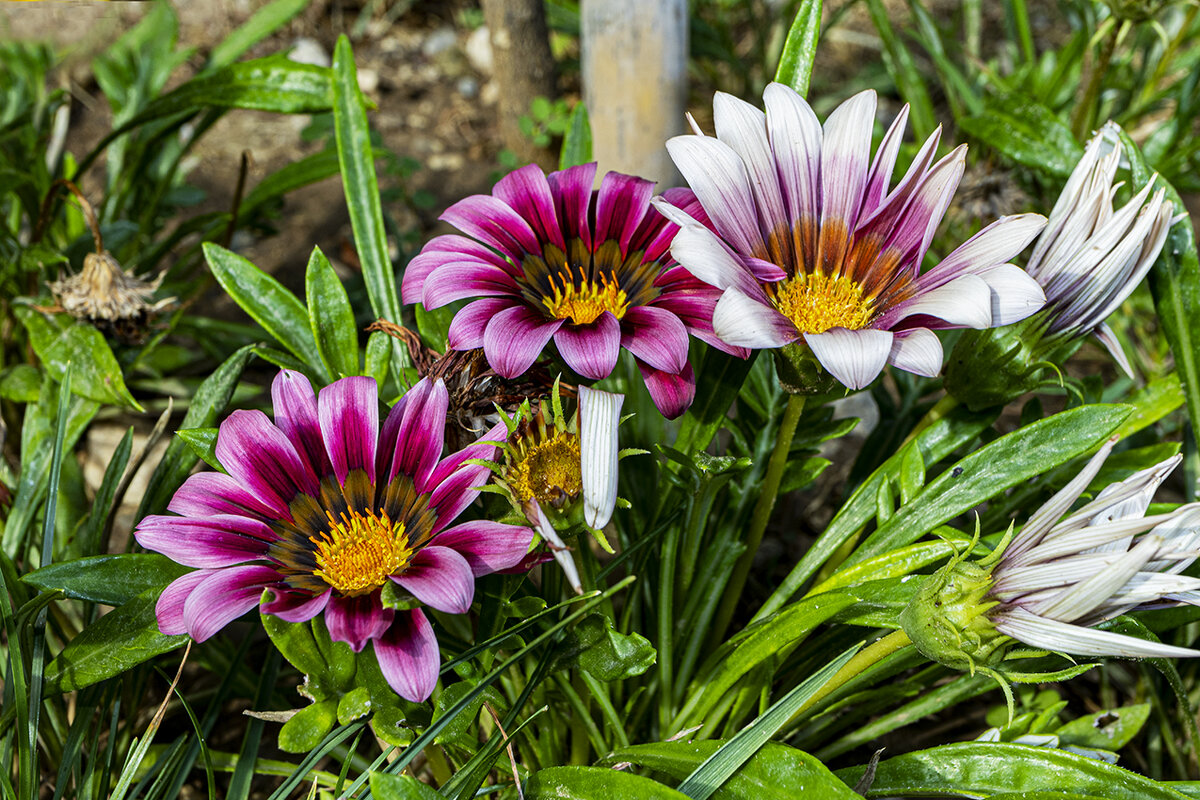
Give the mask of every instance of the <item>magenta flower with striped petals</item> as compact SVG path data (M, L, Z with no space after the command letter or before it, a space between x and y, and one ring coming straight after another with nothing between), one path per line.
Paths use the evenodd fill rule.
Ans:
M490 195L474 195L455 204L440 218L467 234L438 236L407 266L402 283L402 300L433 309L461 299L476 298L455 315L449 330L449 347L458 351L482 347L491 367L504 378L515 378L531 367L552 339L562 360L584 379L599 380L611 374L623 347L634 355L657 408L670 419L687 409L695 395L694 378L688 359L689 333L725 351L745 356L743 350L714 337L710 320L721 292L690 275L670 258L669 247L677 228L650 206L653 182L609 171L593 192L596 164L584 164L547 175L536 165L525 166L500 179ZM675 189L665 194L675 204L701 214L691 191Z
M923 274L921 265L963 172L965 145L934 161L941 130L930 135L899 182L889 189L907 117L907 107L897 116L872 159L871 144L876 102L874 91L859 93L834 110L822 126L804 99L785 85L773 83L764 92L765 111L721 92L714 99L715 137L706 136L693 124L696 135L677 136L666 143L671 156L691 186L707 217L701 218L663 198L655 206L681 227L670 248L675 258L693 274L723 291L712 320L716 336L731 345L749 348L779 348L803 344L827 372L846 386L858 390L873 381L887 363L919 375L936 376L942 368L943 348L933 330L958 327L987 328L1021 320L1041 308L1046 299L1038 283L1009 261L1040 231L1046 220L1035 214L1006 217L990 225Z
M203 641L255 606L288 622L304 622L322 613L331 637L360 653L370 642L389 685L406 700L424 701L437 683L440 660L436 639L421 604L451 615L464 613L471 607L476 577L520 565L533 538L529 528L486 521L453 522L472 502L489 476L488 467L467 463L471 459L493 459L506 433L502 424L468 447L441 458L449 396L442 382L421 381L402 397L380 426L377 386L373 378L349 376L326 387L316 396L303 374L283 369L273 383L274 423L260 411L235 411L221 424L214 453L227 472L202 472L188 478L167 507L174 514L147 516L134 534L141 545L196 569L167 586L157 604L159 630ZM410 599L403 611L383 603L384 590Z

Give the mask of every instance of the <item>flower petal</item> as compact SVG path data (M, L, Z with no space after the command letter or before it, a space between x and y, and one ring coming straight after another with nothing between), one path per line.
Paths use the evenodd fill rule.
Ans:
M748 296L768 302L759 281L745 262L710 230L694 223L683 226L672 241L671 255L697 279L723 290L735 287ZM661 210L667 206L657 205Z
M693 370L690 364L686 364L684 369L677 375L653 369L638 359L637 364L642 375L647 389L657 409L666 419L675 419L690 407L695 397L695 379Z
M331 596L325 611L325 620L331 639L349 644L354 653L361 652L368 641L382 636L392 623L395 613L392 609L383 607L378 592L352 597Z
M393 580L423 603L444 613L463 614L470 609L475 588L473 572L465 557L449 547L427 545L416 552L410 565L403 573L391 576Z
M495 315L485 328L483 348L489 364L502 377L511 379L520 376L530 368L540 355L551 338L564 324L564 319L547 320L544 316L525 306L521 305L503 310Z
M944 354L942 346L936 334L926 328L916 328L897 332L894 336L888 362L902 370L926 377L937 377L941 372Z
M332 588L319 594L311 596L303 593L290 591L277 587L272 587L274 596L259 607L261 611L292 623L308 621L324 611L332 594Z
M628 253L630 242L646 214L653 191L654 183L646 179L609 171L603 176L596 200L595 247L608 240L617 240L623 256Z
M736 288L728 288L715 306L713 321L713 330L717 337L731 345L757 349L777 348L796 340L800 336L794 325L774 308L749 297Z
M532 227L540 241L554 243L561 251L566 249L563 233L557 217L553 195L545 174L537 164L529 164L511 172L496 183L493 189L493 195L506 203Z
M270 422L263 412L255 410L236 410L221 423L215 448L215 455L231 476L278 516L289 518L288 505L298 493L318 494L317 480L311 469L303 462L287 436Z
M981 277L971 274L964 274L937 288L919 294L911 299L896 304L879 316L872 324L885 329L894 328L898 322L916 317L921 320L920 327L967 327L980 329L992 326L992 289Z
M321 433L316 396L307 377L293 370L282 369L272 383L272 402L275 425L291 440L297 452L318 477L330 474L330 464Z
M872 382L882 371L890 354L894 336L891 332L871 329L849 330L842 328L834 328L820 334L804 334L805 341L821 364L831 375L850 389L862 389Z
M433 532L438 532L455 519L472 503L479 494L480 487L486 485L491 475L490 469L485 466L468 464L461 467L431 489L430 508L437 513L437 520Z
M1101 323L1093 332L1094 336L1109 353L1120 368L1130 379L1134 379L1135 375L1131 364L1114 332L1106 323Z
M431 694L437 683L440 664L437 641L425 615L419 608L408 612L400 612L385 633L375 640L374 649L381 670L388 683L399 695L412 702L424 702Z
M465 522L446 529L433 538L431 544L452 549L464 557L476 577L511 568L520 563L526 555L534 533L526 527L482 520Z
M575 166L549 174L548 180L556 205L557 214L563 225L568 238L579 238L590 252L593 246L589 216L592 194L597 166L595 162Z
M379 435L378 390L374 377L352 376L337 381L321 389L317 401L321 429L332 466L339 483L345 483L347 475L354 470L365 470L371 483L376 481L376 449Z
M426 491L426 481L436 465L444 447L445 422L449 404L448 391L440 378L432 382L424 378L404 395L404 404L393 407L385 427L395 429L394 440L389 432L383 438L383 442L394 441L394 451L390 469L387 474L388 482L399 473L412 476L418 491Z
M667 150L680 172L684 176L718 231L739 253L750 254L763 251L764 243L748 174L745 166L735 151L726 144L715 138L685 135L671 138L666 143Z
M1041 309L1046 304L1045 295L1040 284L1023 270L1011 264L1000 264L978 270L975 274L987 283L992 293L992 326L996 327L1011 324L1026 318Z
M1118 656L1132 658L1177 657L1191 657L1200 656L1200 651L1147 641L1129 636L1089 628L1040 617L1018 608L993 616L998 630L1026 644L1045 650L1088 656Z
M456 313L449 327L447 340L449 348L455 350L467 350L483 347L484 333L487 324L495 315L519 302L511 298L483 298L469 303Z
M189 476L168 503L168 510L185 516L204 517L213 514L231 514L264 518L275 518L279 513L246 490L238 480L227 474L218 472L201 472Z
M563 324L553 336L557 350L569 367L584 378L599 380L608 376L615 367L620 354L621 344L621 324L611 312L605 311L593 323L580 325L569 323Z
M664 308L652 306L641 306L628 309L621 321L621 346L653 368L672 373L679 373L687 362L689 344L686 326L676 315Z
M750 179L750 184L758 209L758 216L764 230L771 232L777 230L787 231L790 223L782 195L776 164L768 140L765 114L754 106L724 92L717 92L714 97L714 123L718 139L736 152L745 165ZM791 236L780 240L790 244Z
M517 284L505 270L487 264L458 262L445 264L432 272L425 280L421 303L427 309L435 309L455 301L480 296L519 296L520 290Z
M174 580L164 589L156 603L156 619L160 632L166 635L177 635L187 633L187 626L184 620L184 607L187 600L199 584L215 573L216 570L201 569L190 572Z
M837 274L844 258L849 232L855 230L870 168L870 151L876 105L876 93L872 90L866 90L855 95L838 106L828 117L823 127L823 143L821 153L821 213L820 260L828 274Z
M531 498L530 505L526 511L528 517L532 517L554 560L559 564L569 585L576 594L582 594L583 590L577 567L574 561L571 550L560 537L546 516L536 498Z
M519 263L525 253L539 254L541 250L536 234L525 219L501 199L488 195L473 195L457 202L445 211L440 219L452 225L476 239L498 250Z
M585 520L589 526L598 529L607 524L615 508L617 496L618 427L624 395L611 393L579 386L580 439L582 495L584 500Z
M203 642L240 616L258 605L263 589L279 583L282 577L272 567L248 565L218 569L197 584L184 603L183 612L183 621L190 636L197 642Z
M205 568L226 567L257 559L266 555L270 543L279 537L266 524L258 520L242 516L221 514L209 516L203 519L161 515L146 516L139 524L134 536L142 547L162 553L183 566Z

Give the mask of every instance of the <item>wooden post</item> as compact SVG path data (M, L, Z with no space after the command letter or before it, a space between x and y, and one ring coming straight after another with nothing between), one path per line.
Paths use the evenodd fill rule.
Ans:
M669 137L685 132L685 104L687 96L688 0L581 0L582 66L585 98L593 132L593 152L601 172L612 169L658 181L657 192L683 182L668 155L664 144Z
M493 50L494 76L501 93L499 112L501 137L504 145L515 153L522 162L537 162L547 169L557 166L557 154L538 147L520 131L519 119L530 114L531 101L540 96L553 100L555 96L555 67L550 48L542 0L481 0Z

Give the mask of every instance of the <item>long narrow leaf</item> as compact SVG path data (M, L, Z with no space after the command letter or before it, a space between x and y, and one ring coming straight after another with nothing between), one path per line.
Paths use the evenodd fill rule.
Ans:
M786 39L774 80L792 88L802 97L807 96L821 25L822 0L803 0L798 9Z

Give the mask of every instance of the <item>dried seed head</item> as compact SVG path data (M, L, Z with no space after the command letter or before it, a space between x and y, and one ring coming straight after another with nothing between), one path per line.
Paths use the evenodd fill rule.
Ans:
M76 318L85 320L127 342L136 343L144 337L146 322L160 311L174 303L174 297L150 302L162 279L161 275L150 282L123 270L118 262L108 252L87 254L80 274L67 276L48 285L64 311Z

